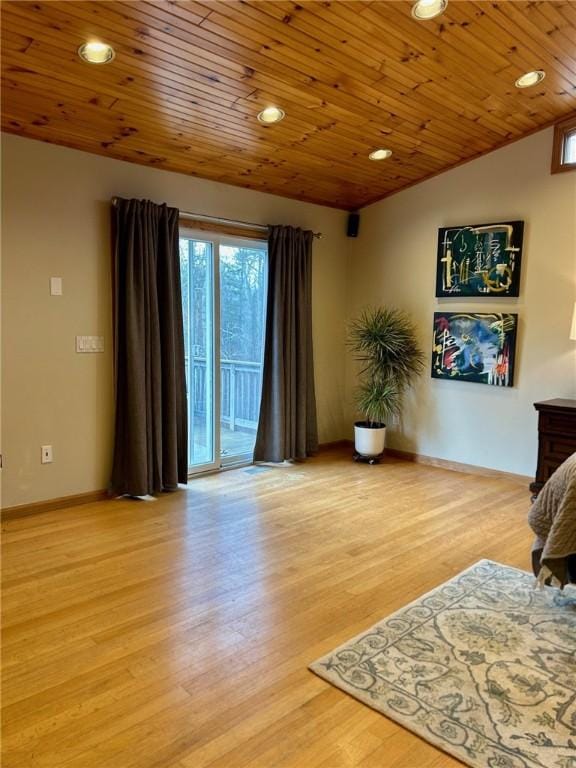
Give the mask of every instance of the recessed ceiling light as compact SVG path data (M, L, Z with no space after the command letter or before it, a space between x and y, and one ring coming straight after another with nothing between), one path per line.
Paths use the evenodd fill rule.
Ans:
M377 149L369 154L369 159L376 161L383 160L388 158L392 155L392 151L389 149Z
M417 0L412 7L412 16L419 20L429 20L443 13L446 9L449 0Z
M89 63L98 64L102 64L107 63L113 60L115 56L115 51L110 45L97 41L90 41L80 46L78 50L78 54L80 58Z
M282 120L285 116L285 112L281 109L275 106L271 106L266 108L258 114L258 120L263 123L268 124L276 123Z
M521 89L530 87L535 85L539 83L544 79L546 75L543 70L535 70L526 73L519 77L515 82L516 87Z

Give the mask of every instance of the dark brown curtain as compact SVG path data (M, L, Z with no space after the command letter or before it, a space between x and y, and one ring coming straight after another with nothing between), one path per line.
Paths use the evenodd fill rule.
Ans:
M138 496L177 488L178 483L187 483L187 409L179 254L178 210L143 200L117 199L112 208L113 226L115 355L116 414L115 419L115 440L111 486L116 493Z
M253 460L278 462L288 459L303 459L318 449L312 342L312 249L313 233L287 226L271 226L268 243L268 288L262 395L259 422Z

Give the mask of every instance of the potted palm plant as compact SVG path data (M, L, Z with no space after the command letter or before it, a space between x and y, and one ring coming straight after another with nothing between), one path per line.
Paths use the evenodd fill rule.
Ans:
M386 423L400 412L404 393L413 383L415 378L423 372L424 356L418 342L414 324L404 312L395 308L380 307L366 310L356 319L351 322L349 328L349 344L356 360L361 363L360 381L355 393L356 405L365 418L355 423L355 458L366 458L373 461L384 452Z

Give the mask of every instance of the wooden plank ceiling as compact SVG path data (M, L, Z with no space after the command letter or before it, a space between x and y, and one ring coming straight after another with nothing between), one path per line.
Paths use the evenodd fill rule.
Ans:
M2 127L5 131L122 159L291 197L352 210L536 130L576 111L576 2L449 2L446 13L425 23L412 18L410 2L346 0L315 2L213 0L205 3L180 0L112 2L16 0L2 3ZM117 57L108 65L86 65L76 54L80 43L96 38L113 45ZM533 68L547 71L542 84L522 91L514 87L515 78ZM286 111L285 121L268 127L257 122L256 114L271 103ZM380 146L394 150L391 159L373 163L367 153Z

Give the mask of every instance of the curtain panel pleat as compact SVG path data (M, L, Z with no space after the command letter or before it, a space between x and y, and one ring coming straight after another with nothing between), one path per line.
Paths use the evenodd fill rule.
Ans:
M144 200L126 200L118 198L112 208L113 236L115 369L115 438L111 487L116 493L139 496L177 489L179 483L187 483L187 408L179 253L179 210Z
M262 394L259 421L253 460L278 462L290 459L303 459L318 450L318 444L312 337L312 252L313 232L287 226L271 226L268 243L268 287Z

